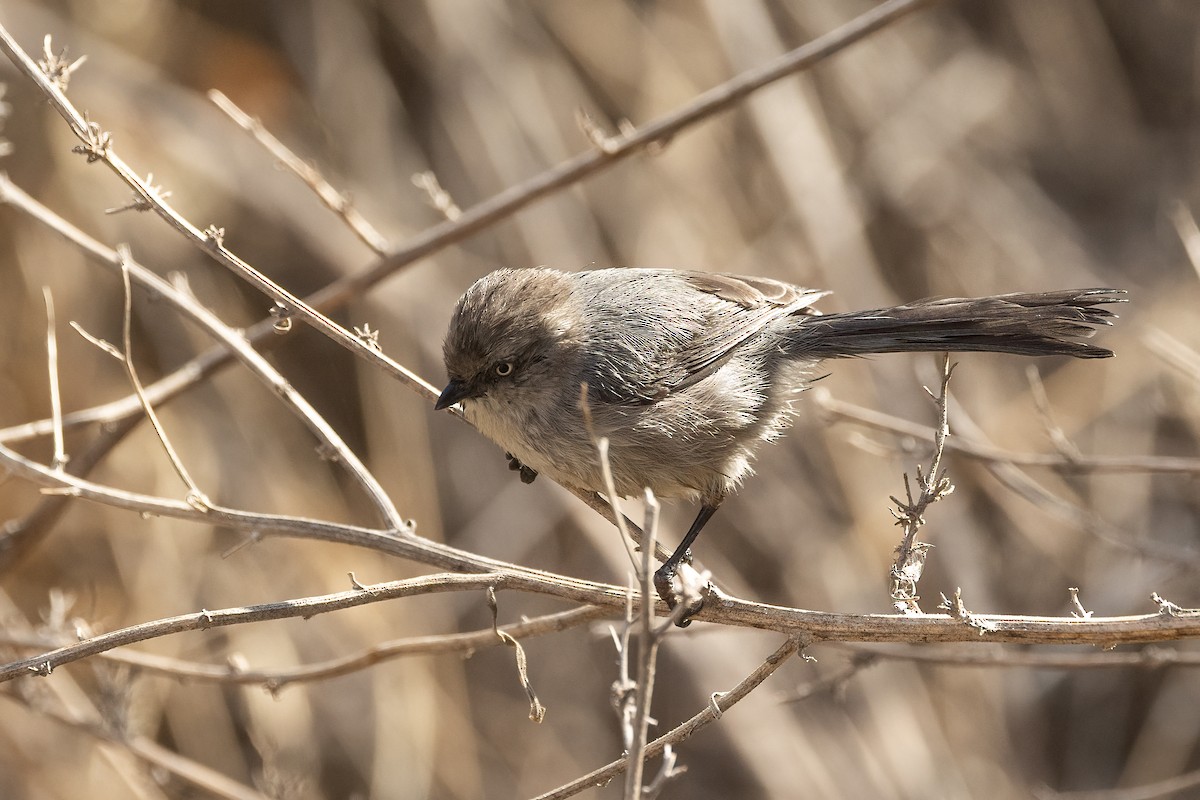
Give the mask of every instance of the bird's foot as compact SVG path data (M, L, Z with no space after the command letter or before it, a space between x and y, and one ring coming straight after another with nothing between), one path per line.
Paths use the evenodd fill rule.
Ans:
M692 618L701 611L708 595L713 589L708 571L701 573L694 569L687 563L677 565L665 564L654 573L654 586L659 596L671 608L676 619L675 624L681 628L690 625Z
M532 483L538 475L537 471L525 465L516 457L506 451L505 456L508 462L509 470L518 471L522 482L526 484Z

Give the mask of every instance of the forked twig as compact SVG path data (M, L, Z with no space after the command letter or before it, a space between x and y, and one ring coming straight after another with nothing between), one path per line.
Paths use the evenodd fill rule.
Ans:
M209 374L227 359L236 359L283 401L284 405L304 423L324 448L335 454L337 463L349 473L375 505L385 524L397 531L405 531L411 528L398 511L378 481L316 409L255 349L243 334L230 328L190 294L156 274L130 257L106 247L40 204L0 173L0 200L23 211L72 243L107 269L117 272L127 269L133 281L168 302L184 317L193 322L221 344L222 350L210 350L169 377L144 388L142 396L153 406L161 404ZM133 416L143 416L142 399L135 393L125 400L65 416L64 423L101 422L115 429L122 429ZM120 350L71 324L81 335L119 360L123 358Z
M723 713L746 697L800 649L801 636L789 636L776 651L730 691L716 693L711 702L695 715L665 734L648 743L645 749L645 757L650 758L664 752L666 747L679 743L718 719ZM539 796L534 800L563 800L595 786L603 784L628 768L629 758L620 758L571 782Z
M947 398L948 386L954 369L948 353L943 356L943 367L939 392L936 396L926 387L926 391L934 401L938 411L938 424L934 433L934 452L927 472L923 472L919 464L916 469L919 494L914 498L911 482L908 473L904 474L906 499L903 501L894 496L890 498L896 506L892 512L897 524L903 528L903 533L891 571L893 605L903 613L921 613L917 588L930 545L916 540L917 531L926 523L923 516L928 507L952 492L955 488L946 476L941 464L949 431Z
M203 513L212 504L193 479L171 442L153 406L147 397L134 362L132 350L132 287L129 264L132 259L127 246L120 245L117 250L124 290L122 337L122 349L118 348L103 340L90 334L77 323L71 322L72 327L88 341L122 363L136 395L141 403L144 412L175 471L187 488L187 503Z

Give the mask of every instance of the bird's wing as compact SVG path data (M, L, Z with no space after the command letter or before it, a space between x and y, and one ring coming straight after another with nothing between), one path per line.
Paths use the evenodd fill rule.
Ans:
M693 384L718 367L744 342L754 336L775 319L795 314L819 314L811 305L830 292L807 289L767 278L693 272L680 275L690 288L725 301L713 306L709 316L709 325L688 345L682 363L689 376L685 385Z
M614 345L630 352L621 364L601 362L593 365L599 379L596 388L608 402L651 403L696 384L716 371L745 343L776 319L795 314L818 314L809 306L829 292L811 290L765 278L667 270L624 270L624 279L614 291L611 285L593 297L602 314L611 316L613 324L598 329L621 331L621 342L609 340L606 352L615 352Z

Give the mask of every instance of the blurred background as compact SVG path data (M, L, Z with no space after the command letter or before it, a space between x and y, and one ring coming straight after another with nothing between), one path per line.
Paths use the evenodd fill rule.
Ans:
M1110 361L1037 361L1055 423L1082 454L1196 457L1200 430L1200 274L1188 255L1200 193L1200 5L1184 0L1035 2L942 2L680 134L660 153L632 157L400 272L336 315L341 323L379 328L384 351L440 386L440 339L457 295L497 266L666 266L761 275L834 291L824 310L876 307L926 297L1113 285L1132 300L1098 342L1119 354ZM610 130L659 118L710 87L832 29L873 5L859 0L561 1L4 0L0 22L34 55L46 35L88 61L71 78L69 97L113 135L115 149L199 226L223 225L228 247L302 296L378 260L316 198L204 98L219 88L341 188L396 247L443 219L411 176L429 170L465 209L590 147L574 121L580 107ZM0 798L209 796L52 717L56 711L125 728L276 798L511 798L543 793L621 755L620 732L608 698L616 657L605 624L526 641L532 681L549 714L531 724L509 649L391 661L341 678L282 689L188 682L87 662L0 689ZM1200 768L1200 682L1191 670L976 668L888 659L801 703L780 702L794 689L845 667L850 650L817 645L678 751L686 770L664 798L1022 798L1036 791L1135 787ZM948 455L955 494L931 509L921 538L935 543L921 587L925 611L959 586L972 612L1068 615L1070 586L1096 615L1152 613L1151 592L1197 607L1197 475L1013 467ZM888 568L899 536L888 507L930 445L857 425L823 410L816 393L929 426L939 359L930 354L833 363L782 442L761 452L757 475L711 522L696 554L726 590L764 602L843 612L889 612ZM300 325L270 355L373 469L418 532L479 553L588 579L625 583L629 560L613 528L548 479L523 486L494 444ZM350 570L367 583L421 574L428 569L349 547L272 538L244 547L239 533L75 503L51 529L0 564L0 619L12 633L82 619L99 631L178 614L345 590ZM0 428L49 416L41 287L52 288L59 319L63 403L70 412L129 394L121 367L65 328L68 319L111 341L120 340L121 282L29 218L3 207L0 225ZM227 506L374 524L367 502L262 385L234 367L160 409L168 431L204 491ZM67 126L6 60L8 154L0 169L56 214L163 274L182 273L199 299L236 327L260 320L271 305L148 214L104 214L130 194L104 167L86 165ZM351 654L393 638L487 628L491 619L481 596L444 594L316 617L166 637L138 649L197 662L283 668ZM736 684L779 645L779 635L694 625L663 644L653 715L666 731ZM1017 453L1056 452L1030 389L1027 358L964 354L952 385L951 430ZM147 382L172 370L211 344L166 305L138 295L134 347ZM180 499L185 492L143 424L91 473L96 481ZM12 478L0 485L0 519L22 520L39 499L35 488ZM502 594L500 622L563 608L549 599ZM674 543L696 510L685 503L666 510L662 536ZM68 435L68 452L81 451L98 432L84 427ZM21 443L23 453L48 461L49 441ZM620 797L620 781L582 796Z

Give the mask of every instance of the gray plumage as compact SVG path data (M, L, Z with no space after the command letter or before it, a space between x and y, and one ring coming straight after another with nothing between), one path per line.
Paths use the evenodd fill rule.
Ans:
M1111 352L1080 341L1114 316L1100 305L1119 300L1117 291L1100 289L928 301L873 311L818 315L810 305L826 294L767 279L659 269L609 269L569 274L547 269L499 270L477 281L458 301L444 346L445 364L469 420L526 466L579 489L603 490L593 443L584 427L579 405L581 383L586 383L595 432L610 438L612 467L618 491L631 496L647 485L661 497L696 496L716 504L749 473L751 456L760 441L775 438L784 426L795 392L818 359L903 351L983 350L1033 355L1112 356ZM511 375L497 374L503 364L511 364Z
M526 480L532 470L579 489L604 491L596 451L580 410L580 386L585 383L595 434L610 439L610 460L617 491L630 496L649 486L659 497L699 497L704 507L684 543L664 568L668 579L691 541L722 500L749 472L757 445L777 437L785 427L797 394L820 359L902 351L993 351L1029 355L1112 356L1112 352L1083 342L1114 316L1102 305L1121 301L1121 291L1090 289L966 299L931 300L879 310L821 315L810 306L827 293L760 278L659 269L607 269L570 274L548 269L498 270L476 281L457 303L443 347L450 380L436 408L460 402L468 420L507 451Z

